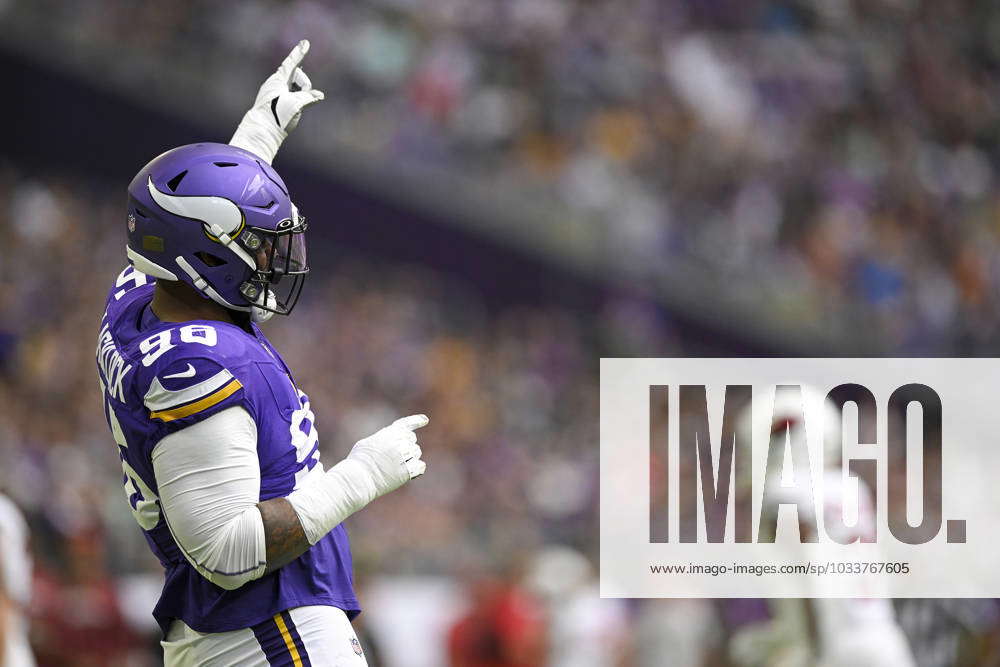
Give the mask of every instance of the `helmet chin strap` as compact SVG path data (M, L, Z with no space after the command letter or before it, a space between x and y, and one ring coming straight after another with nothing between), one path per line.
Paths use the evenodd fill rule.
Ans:
M228 309L244 312L251 312L251 306L238 306L229 302L218 293L193 267L182 255L175 258L176 264L190 277L195 287L213 301L222 306Z
M277 305L277 300L273 293L270 289L266 289L264 293L260 294L255 301L256 305L246 306L238 306L227 301L203 278L183 256L179 256L174 259L177 264L192 280L194 286L212 300L225 308L250 313L251 321L259 324L268 321L274 314L273 310ZM265 305L272 310L260 307Z

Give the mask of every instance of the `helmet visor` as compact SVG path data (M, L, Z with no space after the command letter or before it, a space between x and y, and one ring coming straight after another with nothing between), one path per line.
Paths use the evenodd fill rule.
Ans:
M274 243L274 254L271 265L274 273L278 278L287 275L291 275L308 272L305 240L304 236L305 226L304 218L302 220L301 231L278 235Z

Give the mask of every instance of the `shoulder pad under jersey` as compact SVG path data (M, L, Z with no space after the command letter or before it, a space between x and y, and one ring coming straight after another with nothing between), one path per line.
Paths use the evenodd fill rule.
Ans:
M231 324L199 321L195 323L166 323L137 343L137 389L150 419L175 426L185 425L204 418L226 407L244 403L248 363L261 354L261 346L252 336Z

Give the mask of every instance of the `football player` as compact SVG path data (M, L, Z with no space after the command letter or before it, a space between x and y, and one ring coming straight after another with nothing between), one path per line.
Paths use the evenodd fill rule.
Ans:
M834 580L817 579L816 589L829 595L812 599L774 599L765 601L733 600L721 602L721 614L731 635L730 654L733 662L740 666L773 665L788 667L800 665L818 665L824 667L913 667L915 663L905 637L896 620L891 600L883 597L857 598L836 597ZM848 495L842 479L841 456L841 413L822 391L805 384L799 393L775 396L769 413L756 415L746 407L736 426L743 434L743 442L751 442L754 434L772 435L787 430L788 436L807 442L806 423L802 421L802 414L812 412L811 424L820 419L823 427L816 433L824 443L822 470L824 525L832 525ZM854 526L843 529L842 539L858 539L874 530L876 519L871 493L865 480L858 478L857 520ZM778 503L796 504L807 509L812 503L811 492L804 497L780 484L781 471L771 470L777 477L771 490ZM737 479L737 494L743 496L738 502L748 502L750 478ZM806 530L807 523L800 523L799 531Z
M361 610L352 587L351 553L342 521L378 497L396 489L426 470L414 431L429 422L423 414L404 417L355 444L348 457L327 470L320 461L316 420L307 395L257 325L275 314L288 315L293 310L308 272L305 243L306 221L291 201L286 184L269 164L306 107L323 99L299 66L309 47L303 40L264 84L229 144L199 143L168 150L141 169L129 186L127 255L130 262L108 294L96 352L106 416L120 455L124 488L131 511L165 570L165 585L153 613L162 629L166 665L365 665L363 652L349 621Z
M4 495L0 493L0 667L32 667L36 664L28 643L28 626L27 617L32 585L32 565L28 547L28 527L24 517L15 504Z

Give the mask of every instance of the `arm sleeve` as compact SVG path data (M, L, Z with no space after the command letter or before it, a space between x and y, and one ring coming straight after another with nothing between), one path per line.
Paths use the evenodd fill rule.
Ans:
M266 548L263 522L257 506L260 490L260 471L257 450L257 431L255 422L245 408L236 405L162 438L153 449L152 461L163 512L174 539L189 562L209 581L227 590L233 590L263 575L266 565Z

